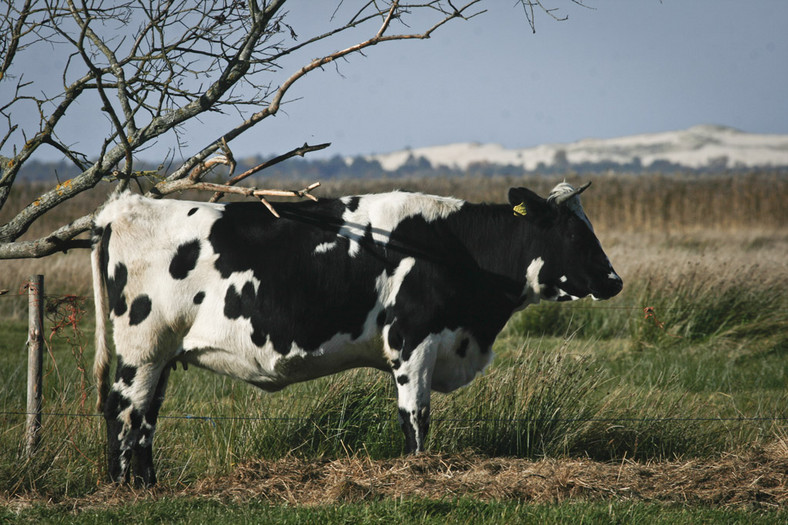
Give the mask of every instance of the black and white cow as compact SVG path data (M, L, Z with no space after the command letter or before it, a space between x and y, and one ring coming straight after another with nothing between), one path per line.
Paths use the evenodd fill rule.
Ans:
M126 193L109 203L96 218L92 256L97 322L96 373L99 403L107 422L109 477L116 482L129 481L131 458L135 457L135 481L149 486L155 482L151 445L158 413L163 401L171 365L177 360L238 378L268 391L355 367L373 367L392 374L397 388L399 416L409 452L422 451L429 423L430 391L449 392L469 383L492 360L492 343L512 313L542 299L562 301L589 296L607 300L623 288L581 207L578 195L587 185L576 190L562 182L544 199L524 187L509 190L510 205L471 204L457 199L402 192L375 194L277 205L279 220L257 202L221 204L149 199ZM108 380L110 354L105 334L107 311L113 322L118 367L111 389Z

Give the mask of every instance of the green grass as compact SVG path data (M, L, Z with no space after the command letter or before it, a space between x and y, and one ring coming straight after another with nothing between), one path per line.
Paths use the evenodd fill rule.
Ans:
M767 444L786 432L788 412L788 285L783 274L774 276L721 267L712 273L675 264L665 269L647 266L631 271L623 294L609 302L542 303L515 315L495 344L495 363L469 386L448 395L433 394L433 423L427 446L432 451L532 458L573 456L618 461L624 458L646 461L676 458L706 458ZM241 462L292 456L317 459L362 454L376 459L402 455L405 444L396 420L395 392L390 378L377 371L359 370L293 386L280 393L267 394L239 382L194 368L179 370L173 373L157 431L156 462L160 486L170 490L233 471ZM68 327L53 339L45 360L43 429L38 453L28 461L23 453L26 361L26 323L14 316L0 322L0 491L5 498L32 493L55 501L92 495L104 481L104 421L93 413L95 394L88 375L92 360L92 323L89 311L77 334ZM786 515L714 508L665 506L645 503L567 503L537 506L473 501L392 501L310 508L272 506L252 500L231 505L217 500L166 499L72 513L56 505L36 505L17 515L0 509L0 520L114 522L135 516L135 521L258 521L379 521L386 520L463 521L565 521L649 523L672 522L775 522ZM645 317L643 306L652 306L655 316Z
M284 505L274 505L255 499L239 502L221 501L209 498L163 498L102 509L86 509L75 511L55 505L36 505L16 513L10 510L0 511L0 521L12 521L16 523L86 524L143 523L196 523L235 524L241 523L316 524L352 523L357 524L390 523L483 523L496 524L525 523L548 524L579 523L619 523L653 525L673 525L705 523L758 525L785 522L788 518L788 510L755 510L716 508L693 505L669 505L657 503L607 502L566 502L555 504L532 504L513 502L484 502L472 499L380 501L376 502L310 507L295 507Z

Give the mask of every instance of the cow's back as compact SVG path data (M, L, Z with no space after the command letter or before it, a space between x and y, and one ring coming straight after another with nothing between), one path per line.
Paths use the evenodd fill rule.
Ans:
M447 216L461 207L462 201L398 192L313 202L276 204L282 219L277 219L256 201L222 205L168 200L154 200L125 194L105 207L96 221L96 228L103 230L104 270L108 285L116 341L122 340L125 351L157 360L177 358L239 378L268 389L357 366L386 367L379 334L403 280L415 261L399 248L390 251L391 234L403 220L419 215L428 223Z
M96 218L95 227L101 231L102 268L107 284L111 315L116 318L115 327L134 339L136 332L158 332L167 329L182 333L193 313L198 281L210 276L211 254L203 245L211 226L220 216L220 206L210 204L156 200L125 194L108 204ZM131 330L148 324L145 329Z

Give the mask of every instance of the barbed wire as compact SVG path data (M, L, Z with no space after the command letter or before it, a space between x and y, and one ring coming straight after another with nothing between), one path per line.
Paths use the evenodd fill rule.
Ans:
M767 422L788 421L788 416L743 416L709 417L661 416L645 417L635 417L622 416L613 417L521 418L467 418L435 417L430 419L432 423L548 423L600 422L604 423L621 422ZM323 420L324 416L224 416L220 415L210 416L184 414L182 415L159 415L158 420L188 420L214 422L223 421L264 421L303 422ZM54 412L42 412L41 416L56 417L79 417L90 418L103 417L102 413ZM398 421L394 418L361 418L357 419L344 417L344 421L352 421L360 423L394 423ZM30 413L23 411L0 411L0 416L26 416Z
M567 310L638 310L646 313L655 311L658 307L637 305L593 305L574 304L572 305L562 305L562 309ZM52 294L44 294L42 297L46 299L61 299L65 301L93 301L93 297L89 296L69 294L62 295ZM682 311L699 309L697 307L677 306L660 306L659 311ZM27 292L13 293L8 293L8 290L0 290L0 299L27 297ZM788 312L788 309L777 309L774 311L783 312ZM549 303L553 305L559 303Z
M656 310L657 307L637 305L618 305L575 304L571 305L562 305L562 309L571 310L639 310L644 312ZM49 299L57 299L83 301L93 301L93 296L78 295L72 294L59 295L55 294L44 294L42 298ZM27 297L27 292L11 293L6 289L0 291L0 299L12 298ZM698 309L697 307L677 306L660 306L659 311L682 311ZM783 312L788 312L788 309L777 309L774 311Z
M93 296L86 296L71 294L44 294L42 297L46 299L54 299L73 298L82 301L92 300ZM15 293L11 293L6 289L2 289L0 292L0 299L28 297L28 291L22 291ZM25 287L30 283L26 282L21 287Z
M605 423L683 422L778 422L788 421L788 417L780 416L683 417L671 416L649 417L623 417L556 418L432 418L432 423L503 423L507 424L595 422ZM53 324L50 339L68 326L73 330L76 341L67 338L81 373L82 379L82 392L86 395L84 363L82 362L84 346L81 342L82 334L78 326L85 312L80 305L84 302L93 301L93 297L70 294L63 295L53 294L44 294L43 298L47 301L47 311L53 317L48 317ZM270 421L297 422L318 421L322 417L268 416L209 416L185 414L183 415L160 415L158 419L205 421L210 422L215 426L217 421ZM658 328L665 330L665 324L657 316L657 308L653 306L625 305L573 305L562 307L569 310L618 310L639 311L643 313L642 319L646 322L650 321ZM104 417L99 413L57 412L42 412L41 416L54 417L81 417L85 418ZM26 287L29 283L25 281L17 293L10 293L7 289L0 290L0 299L27 297ZM364 418L353 420L360 423L392 424L397 421L392 418ZM31 413L20 411L0 411L0 416L27 416ZM659 307L659 311L687 310L691 307ZM84 394L79 406L84 407Z

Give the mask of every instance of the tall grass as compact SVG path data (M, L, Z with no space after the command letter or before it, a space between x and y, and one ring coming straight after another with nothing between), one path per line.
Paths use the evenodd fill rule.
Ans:
M583 198L587 210L611 259L626 283L623 293L604 304L585 300L569 304L545 303L527 308L512 319L496 343L496 359L487 372L465 388L448 395L434 394L428 449L447 453L464 452L534 458L580 455L601 459L658 459L678 456L703 457L765 443L784 430L788 409L788 265L788 236L783 205L786 194L785 180L755 175L725 187L721 178L689 180L668 178L600 180ZM359 454L380 458L401 455L404 443L396 418L395 390L389 377L376 371L360 370L293 386L278 394L266 394L239 382L191 368L173 373L157 431L155 460L162 485L190 484L207 475L230 472L239 462L292 455L312 459ZM55 498L89 493L104 480L103 421L92 413L93 385L82 386L84 363L92 361L92 321L82 321L82 340L53 338L45 363L44 416L40 449L31 460L23 456L26 316L26 297L13 296L27 274L45 272L47 293L89 295L89 266L84 252L35 261L0 261L0 288L12 290L0 298L0 490L5 496L31 491ZM495 179L473 189L470 180L422 180L416 189L483 200L499 200L509 185L531 185L543 193L556 181ZM409 187L409 181L374 181L358 187L355 182L335 182L325 192L349 193L384 189L383 185ZM45 223L29 234L34 236L52 226ZM85 300L86 320L91 318L90 300Z
M739 416L772 418L787 417L785 299L774 282L730 282L722 275L695 284L697 274L669 275L675 287L693 291L670 302L677 314L658 304L661 326L626 308L649 296L658 280L652 271L650 279L629 284L616 308L542 305L527 309L512 320L496 344L497 359L487 372L465 388L448 395L433 394L433 423L427 448L446 453L466 452L534 458L581 455L599 459L656 459L680 456L702 457L770 441L780 422L736 420ZM359 370L293 386L279 394L266 394L239 382L193 368L173 372L157 435L156 460L161 482L173 486L193 483L208 474L223 474L248 459L286 457L322 458L361 454L381 459L403 454L403 439L396 420L395 393L390 377L375 371ZM5 495L34 490L54 498L89 493L103 478L103 421L91 414L92 388L85 404L78 355L70 345L56 339L46 363L44 424L39 452L30 460L24 459L22 447L23 415L12 415L24 406L24 366L19 351L26 336L23 322L3 324L0 409L3 423L0 440L5 455L0 463L0 489ZM718 302L731 294L730 289L739 290L731 309L750 312L727 316L710 330L701 323L711 314L691 305ZM590 326L603 327L597 334Z
M732 263L717 258L727 257L724 251L709 258L689 258L680 254L667 258L663 253L652 261L647 261L625 271L625 290L611 302L599 303L586 299L570 304L544 302L526 309L511 320L507 328L511 333L563 336L568 334L605 339L620 337L626 334L634 348L641 349L650 346L690 345L712 340L740 341L760 336L781 338L788 328L788 298L786 294L788 283L788 268L782 259L766 260L755 255L749 262ZM778 247L770 256L779 257L788 253Z

